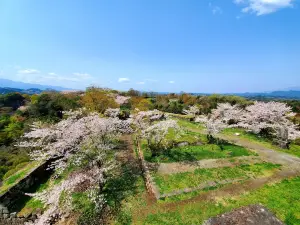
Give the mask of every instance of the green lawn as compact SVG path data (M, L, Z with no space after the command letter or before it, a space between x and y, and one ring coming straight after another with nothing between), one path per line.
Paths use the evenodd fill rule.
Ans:
M229 128L222 131L222 134L229 135L233 135L236 133L240 133L239 139L240 138L242 138L249 141L263 145L268 148L279 151L294 155L298 157L300 157L300 145L295 145L297 144L293 143L290 145L290 149L283 149L275 145L273 145L271 141L265 138L259 136L255 134L248 132L247 133L244 129L236 128ZM178 124L184 128L197 132L201 133L205 132L205 127L201 124L188 121L189 120L178 119Z
M253 142L256 143L258 143L268 148L279 151L294 155L300 157L300 146L293 143L290 145L290 149L283 149L275 145L273 145L271 141L265 138L261 137L259 137L253 133L247 132L245 130L238 128L228 128L223 131L222 134L229 135L233 135L236 133L240 133L240 135L239 137Z
M207 202L203 201L195 202L191 202L183 206L169 212L165 211L157 204L155 208L155 213L150 214L137 223L141 224L152 224L150 225L163 224L202 224L204 220L216 215L231 211L232 209L251 204L256 204L260 203L262 204L273 212L287 225L295 225L300 224L300 201L298 201L300 198L299 185L300 187L300 177L288 180L284 180L277 184L271 185L267 185L257 190L240 196L233 199L229 198L222 199L218 201L211 201Z
M203 124L199 123L192 122L187 120L179 119L177 119L178 126L179 125L183 127L192 129L196 131L196 130L200 131L203 130L201 131L205 130L205 128Z
M269 174L272 170L280 168L280 165L276 164L266 163L256 163L258 164L246 165L242 165L234 167L227 167L207 169L197 169L193 172L186 172L168 175L154 174L154 178L155 182L159 188L161 193L168 193L177 190L187 188L191 188L199 186L202 183L208 181L215 181L229 179L242 178L246 179L252 177L256 177L264 175Z
M185 120L189 120L193 118L193 116L189 115L179 114L171 113L167 113L167 115L173 118L175 118Z
M166 137L167 140L170 140L176 143L185 142L187 142L191 144L198 142L207 143L207 137L206 135L195 132L184 130L183 130L179 132L175 132L175 131L171 129L168 133Z
M229 144L223 145L223 151L218 145L212 144L206 144L199 146L192 146L176 147L166 151L163 151L161 155L155 157L151 157L151 154L149 150L144 150L145 160L152 162L167 163L171 162L192 161L196 161L204 159L209 159L228 158L242 156L258 155L255 153L250 151L243 147L235 145ZM143 149L147 149L145 145L143 145Z

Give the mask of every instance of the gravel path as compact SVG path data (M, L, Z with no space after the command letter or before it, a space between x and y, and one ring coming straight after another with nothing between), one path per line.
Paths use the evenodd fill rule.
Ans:
M280 164L286 167L299 170L300 168L300 158L287 153L276 151L268 148L263 145L264 144L255 143L245 139L238 136L228 135L222 134L218 134L217 137L228 141L231 143L242 146L246 148L251 149L258 153L261 158L265 161ZM192 128L186 128L191 131L196 132L203 134L206 134L206 131Z
M287 153L276 151L268 148L261 144L252 142L241 138L237 136L226 135L220 134L218 137L226 140L237 145L238 145L242 146L246 148L255 150L263 160L265 160L269 162L280 164L286 167L299 170L300 168L300 159L296 156L291 155Z

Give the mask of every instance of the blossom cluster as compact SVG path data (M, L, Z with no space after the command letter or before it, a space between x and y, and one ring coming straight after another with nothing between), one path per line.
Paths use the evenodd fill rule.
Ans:
M97 196L97 186L98 182L105 182L102 171L97 167L93 167L92 169L82 172L76 173L71 176L65 180L62 181L58 184L51 187L51 188L39 193L32 194L26 193L26 195L31 196L41 201L46 205L46 209L35 221L27 223L27 225L41 225L52 224L65 215L72 211L72 201L70 193L71 193L80 185L88 183L89 185L89 192L94 193L91 198L98 207L102 207L105 201L102 195ZM63 208L60 207L61 201L60 197L63 192L65 197L63 204Z
M239 127L244 128L255 133L260 133L264 129L268 129L272 130L274 134L278 139L286 141L295 139L300 137L300 132L298 128L289 118L295 115L291 112L291 108L284 103L276 102L273 101L269 102L259 102L255 101L254 104L250 105L243 109L236 105L231 105L228 103L224 103L218 104L218 107L212 111L212 112L208 117L202 116L197 117L195 121L205 123L209 133L210 132L213 134L217 133L223 129L227 127Z
M109 108L105 111L104 115L108 117L117 118L120 114L121 110L120 112L120 108Z
M200 108L198 106L194 105L195 106L189 106L188 109L184 109L183 112L183 114L188 115L195 117L195 116L200 114Z
M115 98L116 103L120 105L121 105L125 104L129 101L130 97L123 96L121 95L117 95Z
M124 133L130 133L132 130L128 121L120 120L116 118L102 118L97 114L93 113L86 116L80 117L81 114L77 112L73 112L71 116L64 120L63 120L56 124L45 128L39 128L33 127L32 131L24 135L25 141L19 143L19 147L25 147L34 148L35 150L31 152L31 156L36 160L47 160L53 158L68 158L70 155L79 150L81 142L90 135L94 135L96 134L103 139L111 136L115 136Z
M155 123L144 130L142 132L142 137L146 139L148 142L148 144L162 145L162 147L168 147L163 144L165 144L164 140L170 129L179 130L179 127L176 121L171 119L167 119L169 120L165 120Z
M153 110L151 111L141 111L134 115L132 119L132 123L135 130L135 135L138 140L143 139L147 141L148 146L151 151L155 154L169 147L169 143L166 139L166 136L172 128L174 130L179 130L179 126L175 120L169 119L165 116L165 114L158 110Z

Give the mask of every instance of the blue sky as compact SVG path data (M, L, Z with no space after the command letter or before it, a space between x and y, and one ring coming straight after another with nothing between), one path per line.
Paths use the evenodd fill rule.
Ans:
M247 92L276 90L300 85L300 17L299 0L150 0L43 0L0 0L0 77L19 81L61 86L71 88L82 89L89 85L94 85L124 90L131 88L148 91L222 92Z

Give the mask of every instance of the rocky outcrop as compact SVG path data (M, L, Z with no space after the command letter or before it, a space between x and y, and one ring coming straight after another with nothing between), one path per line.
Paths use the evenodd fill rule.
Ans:
M284 225L284 223L279 220L279 219L275 217L275 215L266 208L261 205L250 205L231 211L233 212L226 213L209 219L202 224L205 225L255 225Z

